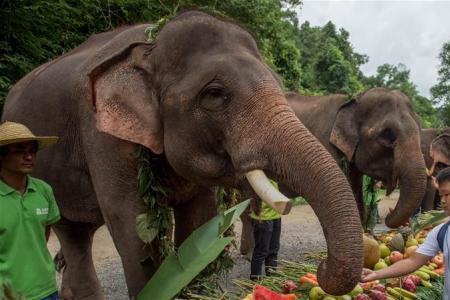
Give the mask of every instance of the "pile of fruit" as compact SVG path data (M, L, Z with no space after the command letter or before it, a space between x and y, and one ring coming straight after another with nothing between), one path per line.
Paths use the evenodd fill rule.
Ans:
M427 289L433 294L433 285L438 284L441 289L443 285L441 277L444 273L444 265L443 254L439 252L429 263L413 273L403 277L358 284L348 295L338 296L329 295L319 286L315 272L312 268L302 270L292 262L283 266L278 277L267 277L267 281L263 281L256 285L247 282L247 296L242 300L294 300L298 299L323 300L399 300L428 299L428 296L421 296ZM406 258L410 257L425 240L426 236L433 227L429 226L416 234L408 227L402 227L398 230L388 232L374 237L364 234L363 238L364 244L364 267L374 270L379 270ZM440 291L437 295L443 295Z

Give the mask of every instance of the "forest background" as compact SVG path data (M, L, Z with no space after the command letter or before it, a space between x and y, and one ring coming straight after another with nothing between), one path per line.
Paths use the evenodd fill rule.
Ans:
M22 77L36 67L74 48L93 34L129 24L149 22L154 23L183 9L198 8L222 14L234 19L249 29L255 35L261 51L270 67L281 76L286 90L294 90L306 94L323 95L333 93L342 93L353 96L370 87L384 87L400 89L410 97L424 127L442 128L450 125L450 41L445 43L440 50L437 83L430 89L431 99L419 94L417 87L410 79L410 71L405 64L396 65L384 64L379 66L375 75L366 77L359 68L370 59L367 55L356 52L349 40L350 33L343 28L337 28L331 21L323 26L311 26L307 21L300 24L295 9L301 7L301 0L229 0L225 1L213 0L0 0L0 106L2 106L10 88Z

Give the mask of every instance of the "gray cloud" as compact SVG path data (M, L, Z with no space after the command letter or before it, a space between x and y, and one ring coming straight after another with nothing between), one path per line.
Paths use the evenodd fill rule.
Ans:
M373 75L379 65L387 63L396 65L403 62L411 71L410 78L417 86L421 95L430 96L429 90L437 81L437 70L439 63L438 56L444 42L450 41L450 1L322 1L304 0L303 6L298 12L299 22L309 21L312 25L321 26L331 20L336 26L345 28L350 34L350 40L356 52L369 55L369 62L362 66L362 71L367 75Z

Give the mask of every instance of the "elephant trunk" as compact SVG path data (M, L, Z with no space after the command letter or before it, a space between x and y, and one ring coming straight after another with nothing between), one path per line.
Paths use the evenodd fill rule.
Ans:
M342 295L352 290L359 280L362 269L363 255L363 248L361 226L355 200L350 186L341 170L328 152L297 118L292 110L283 98L276 106L272 101L264 115L268 117L264 120L255 117L260 123L254 122L245 126L239 126L240 132L244 132L245 136L251 133L253 143L250 147L240 138L240 155L234 156L239 161L234 161L236 166L244 166L245 172L252 168L251 158L256 153L260 152L262 157L266 157L264 169L276 174L277 178L294 191L306 198L312 207L320 222L326 239L328 250L328 257L320 265L318 271L318 278L320 285L326 292L336 295ZM241 155L244 151L248 155Z
M398 177L400 188L400 197L394 209L386 218L385 222L387 226L394 228L402 225L411 217L419 206L424 196L426 188L427 180L426 168L423 156L420 150L420 142L418 137L412 136L404 141L399 141L394 151L394 167L393 182L395 187ZM418 149L412 151L411 149Z
M292 113L291 117L280 117L281 128L277 131L283 133L286 137L278 139L286 142L274 147L268 154L272 161L271 163L275 171L283 182L308 200L320 222L327 242L328 257L320 265L318 271L318 279L322 288L329 293L335 295L344 294L354 288L360 278L362 266L363 249L362 244L361 226L356 205L352 191L344 175L331 156L326 150L299 121Z

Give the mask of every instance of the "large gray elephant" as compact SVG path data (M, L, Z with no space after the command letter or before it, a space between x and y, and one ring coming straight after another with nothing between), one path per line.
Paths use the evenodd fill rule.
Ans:
M421 150L428 170L431 171L434 165L433 163L433 159L430 155L430 148L433 141L438 137L441 132L440 130L432 128L421 129ZM421 206L422 211L428 211L434 209L436 209L439 203L438 195L432 181L431 176L427 176L427 185L426 192L422 201ZM446 128L443 132L444 133L450 134L450 128ZM438 147L434 149L439 149L441 146L436 146ZM432 173L436 173L433 170Z
M178 243L215 213L210 187L219 185L248 190L249 182L245 179L252 170L264 170L272 177L308 198L322 225L328 248L328 258L321 263L318 272L319 283L328 293L341 294L350 291L359 280L362 268L362 245L361 226L351 188L341 170L327 151L297 118L287 102L277 77L264 62L251 34L236 23L196 11L181 13L165 25L154 42L147 42L145 33L146 24L126 27L95 35L72 51L34 70L18 82L10 92L5 103L2 119L24 123L36 134L57 135L61 140L56 146L40 153L34 173L53 186L64 219L53 227L61 243L67 266L63 278L62 298L85 299L102 299L103 295L93 267L91 252L92 238L96 229L105 222L111 234L122 261L130 297L136 296L158 266L157 260L142 260L152 254L135 233L135 218L146 209L137 196L137 164L134 154L139 144L154 152L154 159L161 163L168 178L171 192L168 200L175 210L175 234Z
M400 182L400 198L392 213L388 215L385 222L390 227L397 227L406 222L420 204L426 189L426 178L425 165L420 146L420 128L419 121L412 107L410 99L400 91L392 91L382 88L372 88L361 94L355 99L348 101L348 97L344 95L314 96L304 96L294 92L287 93L287 97L289 103L301 121L325 147L340 166L344 170L351 185L357 202L361 218L364 222L365 214L362 192L362 175L366 174L384 183L389 194ZM245 254L251 250L253 245L251 223L248 217L242 216L243 226L240 253ZM282 189L287 195L292 197L297 195L280 185Z

